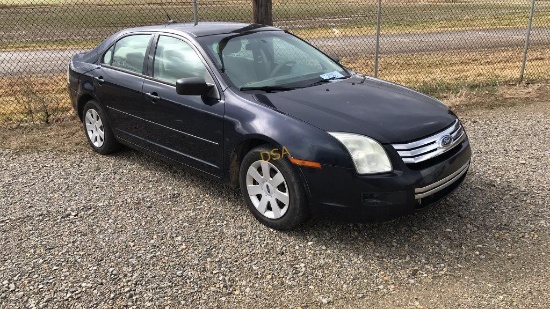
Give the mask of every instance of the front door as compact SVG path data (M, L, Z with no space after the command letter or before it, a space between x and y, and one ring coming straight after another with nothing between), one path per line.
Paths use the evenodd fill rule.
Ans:
M150 73L153 79L145 79L143 86L143 92L148 104L147 118L151 123L150 140L154 141L158 152L182 163L216 176L221 176L223 159L223 127L224 105L222 101L201 96L183 95L177 95L175 87L176 80L189 77L198 77L203 78L208 82L214 82L199 54L193 49L192 45L178 38L160 35L158 40L154 54L152 69Z

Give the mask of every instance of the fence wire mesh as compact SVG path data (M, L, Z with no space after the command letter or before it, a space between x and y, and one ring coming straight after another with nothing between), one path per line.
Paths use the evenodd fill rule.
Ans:
M527 0L381 0L379 47L379 77L433 94L460 89L518 81L525 45L531 2ZM66 92L66 67L71 56L75 53L91 48L116 31L129 27L163 23L170 19L180 22L191 22L193 18L192 1L162 0L1 0L0 5L0 109L0 125L59 121L73 116ZM377 37L378 0L299 0L295 1L273 0L273 25L286 29L307 40L332 56L340 58L343 64L358 72L373 75ZM527 82L547 80L550 67L550 0L536 0L534 17L525 75ZM252 0L228 0L206 1L197 0L199 21L223 21L252 22Z

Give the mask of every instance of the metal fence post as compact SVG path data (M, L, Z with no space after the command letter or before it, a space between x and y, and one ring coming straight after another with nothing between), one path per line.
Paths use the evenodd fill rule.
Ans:
M379 63L379 54L380 42L381 22L381 9L382 1L378 0L377 16L377 20L376 41L375 55L374 72L374 77L376 78L378 77Z
M525 46L523 58L520 75L519 82L522 82L524 78L524 74L526 65L528 51L530 43L530 36L532 28L532 25L535 8L535 0L532 0L529 21L526 36Z
M198 23L198 17L197 4L197 0L194 0L192 1L193 7L194 23L195 27Z

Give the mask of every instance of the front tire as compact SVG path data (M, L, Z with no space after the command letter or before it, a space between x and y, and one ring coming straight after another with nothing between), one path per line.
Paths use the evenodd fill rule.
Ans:
M240 169L239 177L241 190L244 199L247 206L254 216L263 224L274 229L281 230L289 230L294 228L306 221L309 217L309 210L303 186L300 181L290 162L285 158L274 160L264 161L261 156L261 152L268 152L272 150L269 146L259 146L250 151L243 159Z
M88 142L94 151L104 155L112 153L119 149L120 145L116 140L102 108L95 100L89 100L84 107L82 120L84 129Z

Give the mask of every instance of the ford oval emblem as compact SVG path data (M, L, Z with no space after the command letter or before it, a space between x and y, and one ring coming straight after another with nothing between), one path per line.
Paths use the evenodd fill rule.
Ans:
M448 148L452 143L452 139L451 135L447 134L446 134L439 138L439 144L440 148Z

